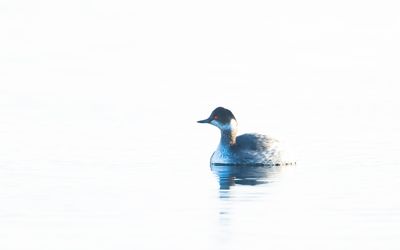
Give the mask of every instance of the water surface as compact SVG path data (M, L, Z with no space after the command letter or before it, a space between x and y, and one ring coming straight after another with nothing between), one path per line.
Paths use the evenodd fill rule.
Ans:
M325 140L311 139L306 149L302 150L297 165L274 167L235 167L218 166L211 169L208 163L210 154L209 140L183 149L179 144L185 142L184 137L176 137L177 142L161 151L155 151L153 146L143 142L140 146L130 141L139 140L141 135L129 134L128 126L119 126L120 133L111 130L119 125L109 123L86 130L80 123L79 130L60 126L53 131L46 127L29 127L42 135L27 133L21 144L10 141L9 146L3 144L0 165L0 198L2 202L0 209L0 245L2 249L35 249L185 249L263 249L267 248L284 249L398 249L400 236L400 203L397 190L400 190L400 175L396 144L385 141L369 141L342 140L340 145ZM42 136L54 132L57 138ZM130 140L121 140L122 134ZM2 136L10 135L4 130Z

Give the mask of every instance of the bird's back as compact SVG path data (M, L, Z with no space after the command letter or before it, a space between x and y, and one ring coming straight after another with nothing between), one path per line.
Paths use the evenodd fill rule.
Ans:
M281 161L280 156L279 141L265 135L257 134L244 134L236 137L236 143L232 149L235 156L237 162L248 164L270 164L277 163Z

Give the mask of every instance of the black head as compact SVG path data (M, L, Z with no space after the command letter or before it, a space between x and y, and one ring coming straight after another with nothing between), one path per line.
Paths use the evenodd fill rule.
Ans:
M222 107L218 107L213 111L209 117L209 118L202 120L198 121L198 123L209 123L214 125L218 127L221 127L225 125L229 125L230 124L232 120L236 120L232 112L229 110Z

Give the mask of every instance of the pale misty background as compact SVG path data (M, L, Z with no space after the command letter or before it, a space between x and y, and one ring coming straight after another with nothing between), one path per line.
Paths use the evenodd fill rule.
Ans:
M400 189L399 150L399 118L400 19L397 1L281 1L277 2L251 1L21 1L1 0L0 8L0 249L236 249L273 247L279 249L398 249L400 245L400 202L396 190ZM218 129L195 122L207 117L216 106L223 106L232 110L239 122L239 133L256 132L268 134L284 142L289 156L298 161L298 165L282 175L272 185L250 186L235 186L225 200L208 165L209 158L218 143Z

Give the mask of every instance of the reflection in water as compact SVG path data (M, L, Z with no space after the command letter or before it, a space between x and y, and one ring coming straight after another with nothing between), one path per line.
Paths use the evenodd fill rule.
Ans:
M220 186L220 190L228 190L232 186L236 184L245 185L252 185L265 184L271 181L271 177L281 170L281 166L258 166L224 165L211 165L211 169L213 173L217 176Z
M220 207L218 212L219 223L221 226L221 238L228 239L232 238L231 231L232 221L235 217L235 208L240 207L246 207L242 204L251 201L253 205L263 200L269 185L261 185L273 182L280 176L280 172L285 166L276 165L268 166L230 165L225 165L219 164L217 165L211 165L211 170L216 176L220 186L219 195ZM230 190L231 186L235 185L240 185L255 186L248 188L237 188Z

